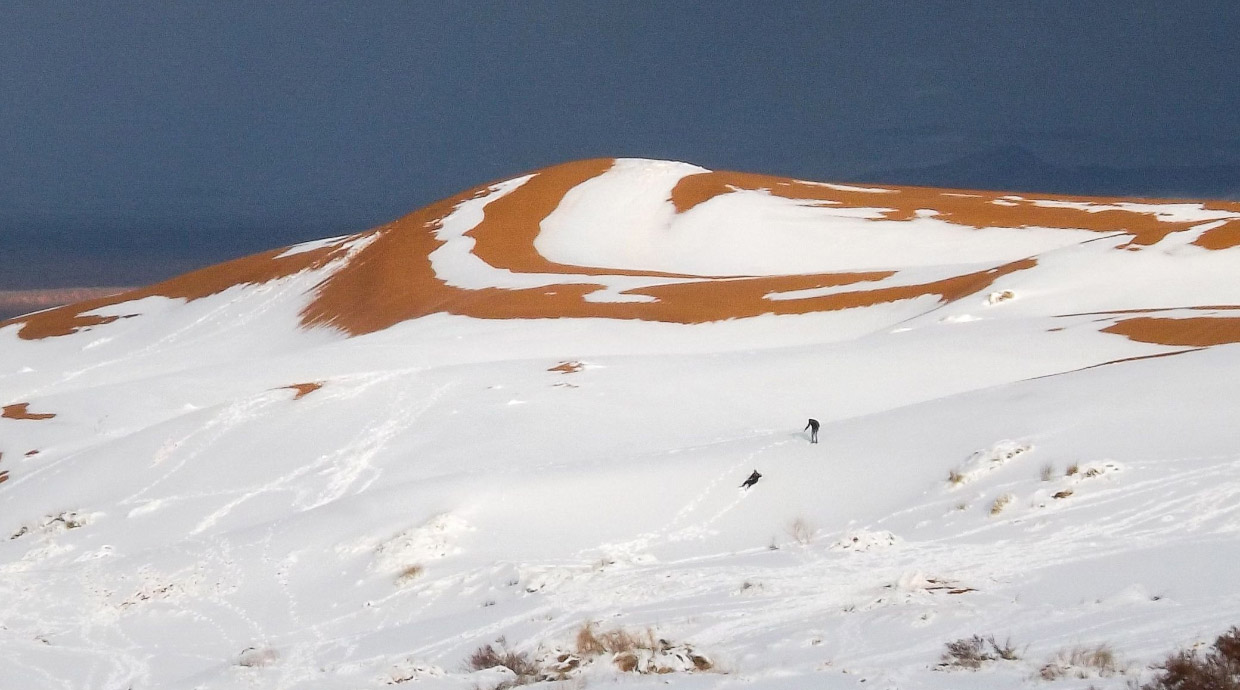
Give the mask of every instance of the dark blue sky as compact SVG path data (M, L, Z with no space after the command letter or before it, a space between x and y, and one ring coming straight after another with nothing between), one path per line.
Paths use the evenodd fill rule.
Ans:
M1240 197L1240 2L1001 3L921 2L265 2L8 2L0 9L0 288L145 282L214 261L288 243L365 229L467 187L566 160L597 156L642 156L822 180L883 181L1069 192Z

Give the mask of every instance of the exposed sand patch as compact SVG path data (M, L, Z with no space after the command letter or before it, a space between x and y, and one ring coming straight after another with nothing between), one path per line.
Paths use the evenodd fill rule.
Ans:
M311 393L323 387L323 382L310 382L308 383L300 383L282 387L284 389L296 390L296 394L292 400L298 400Z
M663 272L589 267L551 262L539 254L534 244L540 230L540 225L558 206L565 195L575 187L610 170L615 164L615 159L592 159L560 165L535 173L531 179L514 192L487 204L482 222L465 234L477 240L473 253L492 267L523 273L560 273L582 275L612 275L695 278L699 276Z
M1222 250L1240 245L1240 220L1230 220L1219 226L1203 233L1192 244L1211 250Z
M1201 220L1170 221L1161 219L1153 210L1138 210L1132 206L1137 199L1043 195L1022 196L999 192L897 186L883 187L891 193L876 198L875 193L757 174L718 171L685 176L672 192L672 201L678 212L685 212L718 196L741 190L766 192L772 195L795 200L817 202L839 208L881 208L885 220L906 221L917 218L920 209L934 209L937 219L972 228L1000 227L1005 228L1039 227L1065 229L1080 229L1103 233L1121 232L1133 236L1129 245L1153 245L1170 233L1201 225ZM1197 243L1208 248L1224 248L1240 242L1237 220L1203 234ZM1240 202L1187 202L1201 205L1203 211L1240 213ZM1152 205L1171 203L1166 200L1147 200ZM1126 203L1126 208L1109 208ZM1090 210L1089 206L1107 208Z
M113 322L122 317L89 315L85 313L104 307L154 296L192 300L208 297L240 284L259 284L322 266L348 249L337 246L329 246L288 256L280 256L285 250L277 249L205 268L150 286L113 295L91 299L43 312L0 322L0 328L14 324L22 324L17 336L23 339L32 340L71 334L81 329Z
M0 417L5 418L19 420L42 420L54 418L57 415L53 413L32 413L28 412L29 403L18 403L3 407Z
M426 207L376 230L374 240L318 286L316 299L302 311L304 326L332 326L353 336L378 331L400 322L438 312L493 319L580 317L635 319L691 324L769 314L796 314L852 308L932 295L948 301L981 290L1003 275L1035 266L1032 260L1017 261L996 268L928 283L775 301L764 298L769 294L847 285L890 278L892 271L727 278L696 277L688 281L634 288L619 294L646 296L655 301L591 301L586 296L607 286L595 283L568 283L516 289L487 288L468 290L451 286L435 274L428 256L445 243L434 236L441 223L460 203L488 195L489 184ZM572 187L607 171L614 161L596 160L572 163L535 173L529 181L485 207L483 223L469 232L477 242L473 253L497 268L545 274L600 275L632 275L686 279L684 275L571 266L546 261L532 246L541 222ZM832 194L873 194L862 192L844 192L822 187Z
M1108 333L1123 335L1134 341L1173 346L1203 347L1223 344L1240 343L1240 317L1195 317L1181 318L1137 317L1120 321L1102 330Z
M6 482L9 478L9 471L0 471L0 483Z
M495 185L483 185L428 206L372 231L320 246L311 243L297 253L279 249L196 271L156 285L0 323L21 325L19 337L31 339L63 335L121 318L86 313L102 307L154 295L191 300L213 295L237 284L258 284L322 266L349 251L348 262L320 282L301 314L303 327L329 326L352 336L369 333L436 312L490 319L594 317L692 324L770 314L797 314L848 309L930 296L946 302L985 290L999 277L1035 266L1034 259L1022 259L984 270L913 285L865 287L896 275L892 270L765 276L723 277L568 265L547 260L534 247L542 224L573 188L608 172L615 164L614 159L593 159L556 166L531 174L521 185L485 204L480 222L464 234L474 240L472 254L493 269L538 277L537 287L468 289L451 285L436 272L429 256L446 243L436 236L445 219L464 202L489 197ZM731 172L704 172L684 176L672 190L670 202L681 213L721 195L747 190L838 208L867 208L879 214L880 220L906 221L925 216L972 228L1061 228L1130 235L1129 247L1154 244L1169 233L1200 225L1202 217L1240 213L1240 204L1225 202L1185 202L1186 208L1146 206L1129 199L1017 195L914 187L858 188ZM1198 237L1198 246L1223 249L1240 243L1240 221L1230 220ZM595 281L591 276L650 278L650 284L625 289ZM854 285L858 289L820 294L816 291ZM772 300L770 294L792 295L805 294ZM553 275L573 276L561 284ZM351 240L366 240L350 251ZM592 299L603 292L615 299Z

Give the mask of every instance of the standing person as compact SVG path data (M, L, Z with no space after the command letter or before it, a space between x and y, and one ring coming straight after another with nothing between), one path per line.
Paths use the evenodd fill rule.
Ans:
M810 418L807 425L803 431L807 429L811 431L810 442L815 445L818 442L817 437L820 424L817 420Z

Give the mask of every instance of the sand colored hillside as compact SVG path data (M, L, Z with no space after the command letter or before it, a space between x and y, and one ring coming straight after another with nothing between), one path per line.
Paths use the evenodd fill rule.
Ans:
M1240 244L1240 203L1072 197L922 188L836 185L646 161L596 159L565 164L463 192L373 230L338 241L272 251L199 270L159 284L6 321L26 340L59 336L110 323L128 314L93 312L155 295L192 301L241 285L256 285L308 271L320 277L300 313L304 328L330 327L352 336L379 331L401 322L438 312L488 319L594 317L692 324L757 316L833 311L922 298L942 304L983 292L1001 277L1037 268L1039 254L1099 238L1122 238L1116 249L1154 252L1172 236L1191 234L1192 249L1226 252ZM1180 321L1147 315L1113 324L1109 330L1142 341L1169 344L1212 344L1240 341L1238 321L1221 315Z

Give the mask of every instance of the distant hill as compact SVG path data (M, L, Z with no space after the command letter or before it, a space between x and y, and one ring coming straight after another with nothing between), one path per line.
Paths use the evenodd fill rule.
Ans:
M1053 165L1020 146L1004 146L964 156L946 163L921 167L900 168L862 176L863 181L873 183L1002 190L1079 195L1128 196L1160 198L1199 198L1240 200L1240 165L1158 166L1119 168L1096 166L1069 167Z

